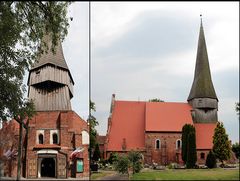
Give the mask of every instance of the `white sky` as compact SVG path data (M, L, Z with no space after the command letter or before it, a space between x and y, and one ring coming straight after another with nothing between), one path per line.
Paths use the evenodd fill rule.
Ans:
M92 74L91 85L91 96L97 110L94 114L99 123L97 130L103 136L106 132L112 94L116 93L116 100L137 100L146 101L152 98L159 98L169 102L186 102L192 84L196 58L200 19L198 15L203 14L203 23L213 83L219 100L219 120L223 121L230 138L235 143L239 137L239 121L235 111L235 102L239 101L239 2L234 2L91 2L91 70ZM70 25L68 36L63 43L63 50L65 58L75 82L74 89L74 96L71 102L73 110L86 120L88 116L89 80L88 63L88 32L89 24L88 13L88 2L75 2L70 6L68 14L74 18Z

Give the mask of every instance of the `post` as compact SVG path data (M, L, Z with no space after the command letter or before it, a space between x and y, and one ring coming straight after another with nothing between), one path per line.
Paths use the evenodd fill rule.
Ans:
M21 120L21 123L19 125L19 141L18 145L19 143L18 148L18 158L17 173L17 181L20 180L21 180L21 162L22 148L22 134L23 124Z

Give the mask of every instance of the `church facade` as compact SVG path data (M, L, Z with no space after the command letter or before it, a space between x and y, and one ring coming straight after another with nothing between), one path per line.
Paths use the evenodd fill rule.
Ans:
M28 80L28 97L34 101L36 111L36 115L29 121L27 138L23 136L23 154L21 176L28 178L50 178L89 177L89 158L88 154L89 136L89 128L87 122L80 117L77 113L72 110L70 101L73 96L73 88L74 82L64 57L61 43L58 43L55 54L50 50L41 55L30 70ZM12 130L15 136L12 142L9 146L4 148L3 153L9 151L17 150L17 146L19 134L19 125L14 120L2 127L5 128L14 125ZM13 159L10 166L8 160L5 164L5 169L4 171L6 176L16 176L16 169L17 167L16 160ZM51 49L51 38L47 34L43 39Z
M170 163L184 164L181 158L181 148L182 144L181 135L182 127L186 124L191 124L195 126L196 134L197 164L205 164L206 158L213 145L212 138L218 119L217 115L218 107L218 99L216 95L212 81L211 76L203 27L201 21L200 29L194 78L187 102L152 102L116 100L115 96L113 93L110 111L110 115L108 119L108 127L105 144L105 158L108 158L113 152L122 153L126 153L131 150L140 151L143 155L145 164L155 164L166 165Z

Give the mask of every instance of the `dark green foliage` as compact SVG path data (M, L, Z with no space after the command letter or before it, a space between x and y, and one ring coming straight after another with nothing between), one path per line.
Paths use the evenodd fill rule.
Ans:
M216 127L214 131L213 142L213 151L217 159L219 159L222 163L223 165L223 161L229 159L230 157L230 153L231 149L229 140L222 122L218 122Z
M23 78L25 71L29 69L30 66L36 58L38 52L41 52L46 49L46 46L40 47L41 39L46 32L52 35L53 40L52 41L53 44L52 51L59 39L63 40L67 33L68 23L68 19L66 16L67 8L70 3L66 2L61 2L53 1L55 2L27 1L24 2L20 1L1 1L0 4L0 74L0 83L1 87L0 92L0 120L6 120L9 118L17 118L21 114L27 115L26 110L33 112L32 107L33 109L32 103L28 100L24 99L24 94L27 90L23 85ZM29 119L32 115L28 115Z
M239 103L238 101L235 105L235 109L237 113L238 116L239 114L239 109L240 111Z
M89 117L88 122L90 126L90 140L89 151L92 159L93 153L92 155L92 151L95 147L97 143L96 138L97 134L97 130L95 128L98 124L98 123L95 117L93 115L92 117L92 112L95 112L96 110L95 103L91 101L89 102L90 106L90 113L91 113Z
M188 135L187 156L187 160L186 164L187 168L194 168L195 166L195 164L197 160L196 146L196 142L195 129L196 128L192 127L191 130Z
M240 158L240 147L239 143L236 143L232 145L232 150L235 154L238 159Z
M128 158L130 163L130 167L132 167L133 173L133 174L138 173L139 173L142 168L142 164L141 161L142 157L140 152L134 151L130 151L128 154Z
M111 153L109 159L108 158L108 163L112 164L116 161L118 157L117 153Z
M122 174L126 174L128 173L129 161L128 157L125 155L121 155L123 156L118 156L116 161L114 163L115 170Z
M188 124L185 124L182 129L182 159L186 165L187 160L187 156L188 140L188 135L191 129L192 125Z
M149 99L149 102L165 102L163 100L156 98L152 99Z
M212 151L211 149L207 156L206 163L205 165L209 168L216 168L216 158L213 152Z
M100 157L100 151L98 142L95 146L94 152L93 155L93 159L94 161L98 161Z

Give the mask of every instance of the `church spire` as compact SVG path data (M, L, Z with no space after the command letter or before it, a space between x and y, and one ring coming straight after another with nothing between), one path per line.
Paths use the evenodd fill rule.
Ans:
M197 56L196 60L195 71L194 79L191 90L189 95L188 100L189 101L195 98L208 98L217 99L217 98L212 81L211 76L209 63L208 58L207 50L204 33L202 22L202 15L199 16L201 17L200 30L198 42Z
M41 54L38 60L39 61L36 61L32 68L33 69L40 67L46 64L50 64L63 68L67 70L69 70L67 65L63 54L62 45L60 41L58 41L56 46L55 48L55 52L53 53L51 49L52 47L52 39L50 35L49 34L45 34L42 40L42 45L40 46L43 46L43 43L46 43L48 47L48 52L43 52L45 53Z

